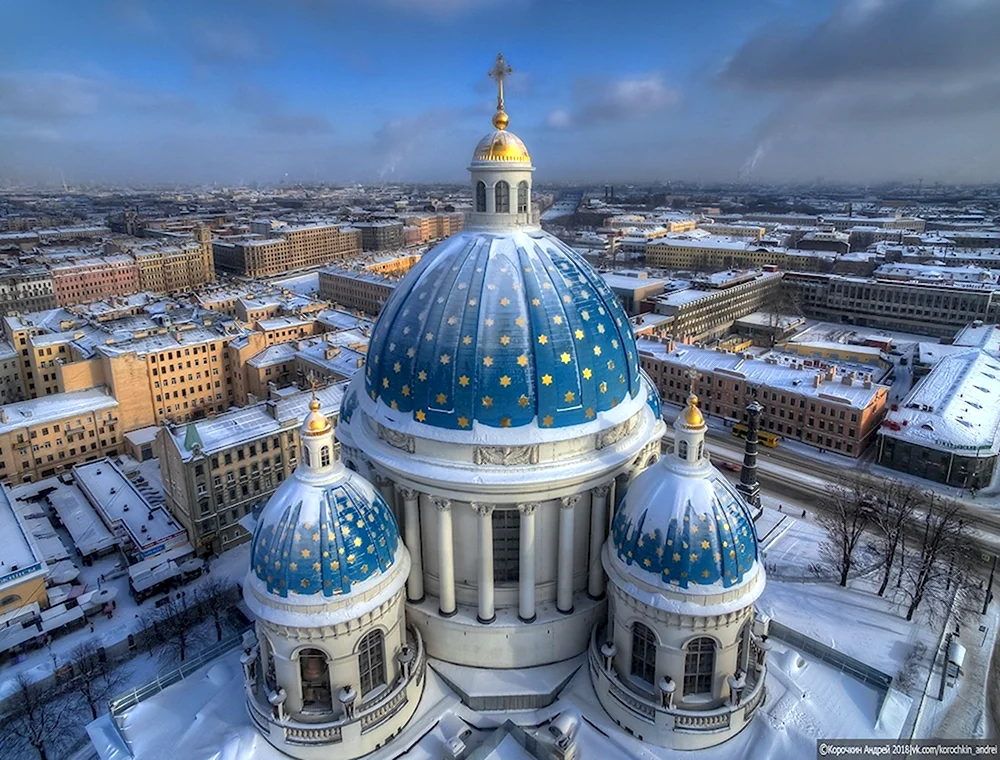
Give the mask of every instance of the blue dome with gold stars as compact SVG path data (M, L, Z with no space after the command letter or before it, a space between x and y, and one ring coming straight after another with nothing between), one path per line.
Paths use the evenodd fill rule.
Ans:
M262 512L254 532L251 554L251 571L270 593L284 598L308 596L334 597L349 594L355 586L388 571L396 562L400 544L398 528L391 510L382 497L365 479L336 463L330 482L315 484L297 478L298 470L279 487Z
M678 466L676 457L666 456L637 476L631 484L614 517L608 550L624 572L650 585L683 589L689 592L709 592L738 586L755 567L758 557L758 543L752 516L736 490L706 459L693 467Z
M637 350L629 321L619 301L600 275L572 249L543 231L522 229L503 233L472 231L457 234L435 247L399 284L382 311L372 335L365 372L365 390L372 400L427 426L466 431L476 423L494 428L515 428L534 424L547 429L581 424L637 395L642 387Z

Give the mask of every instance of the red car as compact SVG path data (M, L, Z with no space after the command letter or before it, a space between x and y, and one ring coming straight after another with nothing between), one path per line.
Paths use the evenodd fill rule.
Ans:
M742 469L740 465L732 462L726 461L721 461L721 467L726 470L733 472L738 472Z

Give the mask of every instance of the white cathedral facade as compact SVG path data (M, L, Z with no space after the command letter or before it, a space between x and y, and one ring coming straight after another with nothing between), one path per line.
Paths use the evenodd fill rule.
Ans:
M623 730L661 748L696 749L723 743L748 724L764 697L767 621L753 610L766 582L750 511L742 497L711 465L704 450L705 425L694 396L676 422L676 451L661 457L662 421L656 389L643 372L626 312L598 273L569 247L541 230L531 204L533 164L522 140L507 130L502 78L509 70L498 57L499 96L493 131L478 143L471 164L474 206L463 231L438 245L403 279L384 308L373 331L365 371L354 378L346 394L336 431L315 402L303 426L299 468L270 499L255 528L244 598L256 618L256 640L243 657L247 707L255 726L272 745L293 758L358 758L391 743L421 703L428 658L461 667L530 670L586 654L593 688L603 709Z

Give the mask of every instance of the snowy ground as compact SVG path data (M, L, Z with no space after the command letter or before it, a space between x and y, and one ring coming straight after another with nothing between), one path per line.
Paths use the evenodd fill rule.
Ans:
M748 729L721 746L697 753L700 760L746 759L793 760L814 756L817 737L898 737L908 705L890 704L877 721L879 694L820 663L778 645L770 658L767 699ZM136 760L171 760L180 756L194 760L282 760L286 757L261 738L251 723L243 703L243 684L237 649L129 711L124 718L124 731ZM417 760L445 757L445 741L470 725L474 728L466 746L473 746L509 717L544 742L549 741L545 728L555 716L565 712L588 719L578 721L580 758L628 758L648 760L678 757L678 753L639 742L616 726L601 708L592 689L587 668L582 666L558 700L543 710L518 713L477 713L464 706L430 667L427 672L426 688L416 715L390 746L369 756L375 760L393 757ZM113 732L94 724L89 728L102 758L117 758Z

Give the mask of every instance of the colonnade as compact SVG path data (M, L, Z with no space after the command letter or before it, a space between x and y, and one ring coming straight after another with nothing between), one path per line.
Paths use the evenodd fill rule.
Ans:
M411 570L407 583L407 600L420 603L425 597L423 570L420 513L420 492L409 487L393 486L388 479L379 478L378 483L383 496L390 497L394 489L403 507L397 513L402 517L403 539L411 557ZM522 622L531 623L536 619L536 563L535 518L540 502L528 502L515 505L519 513L518 600L518 617ZM453 524L454 503L449 498L426 494L436 513L439 589L439 614L447 618L457 613ZM472 501L468 506L476 513L478 530L477 553L478 621L484 625L496 620L495 599L493 536L493 512L499 505ZM573 562L575 554L575 523L577 509L582 493L559 498L556 608L566 615L573 611ZM592 488L589 534L588 594L595 599L604 596L605 581L600 554L609 529L608 502L614 484L610 482Z

